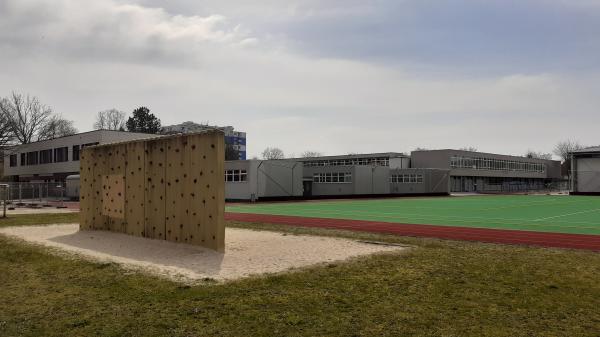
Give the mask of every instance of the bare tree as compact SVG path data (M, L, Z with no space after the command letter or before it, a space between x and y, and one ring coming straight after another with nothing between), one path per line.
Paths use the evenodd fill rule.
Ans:
M300 157L303 158L309 158L320 157L324 155L320 152L316 151L305 151L301 153Z
M525 157L529 158L538 159L552 160L552 154L550 153L537 152L532 150L528 150L525 155Z
M40 103L37 97L25 96L13 92L10 96L0 100L0 112L9 125L15 140L19 143L24 144L29 143L39 138L39 134L52 117L52 109L44 104Z
M463 147L459 149L459 150L471 152L477 152L478 150L477 148L473 147Z
M43 126L38 135L37 140L45 140L52 139L65 136L72 135L79 131L73 126L73 121L67 120L58 115L56 115L51 117L49 121Z
M266 160L284 159L285 158L284 153L281 149L274 147L267 147L262 153L262 158Z
M563 162L569 159L569 155L571 152L585 148L585 146L581 145L579 142L575 141L569 139L569 140L562 141L558 143L557 144L554 149L553 153L559 157L560 157Z
M125 116L126 116L125 112L120 111L116 109L111 109L107 110L98 112L96 117L96 121L93 126L95 130L125 130Z
M7 115L3 113L0 113L0 147L3 147L12 143L14 139L14 134L12 130L12 127Z

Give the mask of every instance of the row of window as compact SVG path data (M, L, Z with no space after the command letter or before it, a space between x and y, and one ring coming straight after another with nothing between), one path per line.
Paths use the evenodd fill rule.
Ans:
M396 175L391 175L390 178L390 182L393 183L423 183L423 175L421 174L400 174Z
M307 161L303 163L305 167L322 166L339 166L362 165L387 166L389 166L389 158L385 157L380 157L376 158L360 158L342 159L320 160Z
M332 173L315 173L313 176L313 182L318 183L352 183L352 174L348 172L334 172Z
M236 169L232 170L226 170L225 173L225 181L228 182L243 182L247 181L247 171L245 170L239 170Z
M475 158L471 157L452 156L450 162L452 168L464 168L482 170L494 170L513 171L536 172L542 173L546 171L546 165L541 163L532 163L498 159L484 158L479 157Z
M28 166L64 162L69 161L68 154L68 147L60 147L58 148L20 153L20 166ZM76 145L72 146L72 161L80 161L80 149L89 146L98 145L98 142ZM16 167L18 163L17 161L18 155L13 153L9 158L9 163L10 167Z

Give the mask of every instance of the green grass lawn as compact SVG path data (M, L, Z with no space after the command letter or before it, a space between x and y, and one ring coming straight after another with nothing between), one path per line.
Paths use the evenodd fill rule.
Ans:
M484 196L421 198L403 198L363 200L320 201L237 205L230 205L225 209L229 212L252 213L312 217L380 221L395 223L424 224L469 227L526 230L548 232L600 235L600 197L534 195L536 196L515 195L517 196Z
M285 274L251 278L228 283L187 286L151 276L124 271L115 264L95 263L49 254L45 249L0 236L0 336L477 336L598 336L600 322L600 254L591 252L446 241L262 224L228 223L236 227L282 231L292 234L314 234L410 244L415 247L410 252L370 256L343 263L332 263ZM74 218L49 215L36 218L40 223L73 222ZM15 216L1 225L32 224L31 216Z
M16 215L10 215L6 218L0 218L0 227L12 226L19 225L19 226L28 225L53 224L58 223L79 223L79 213L75 212L70 213L58 213L38 214Z

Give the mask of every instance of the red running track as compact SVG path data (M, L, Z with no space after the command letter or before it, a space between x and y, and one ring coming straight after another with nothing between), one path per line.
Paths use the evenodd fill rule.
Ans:
M371 221L289 216L243 213L225 213L225 219L233 221L281 224L297 226L338 229L409 236L485 242L507 244L528 245L600 251L600 235L571 234L513 230L491 229L448 226L406 224Z

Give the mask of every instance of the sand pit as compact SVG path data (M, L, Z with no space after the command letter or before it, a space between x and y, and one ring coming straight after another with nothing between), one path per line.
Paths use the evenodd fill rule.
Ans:
M281 233L230 228L226 228L226 250L224 254L201 247L131 236L117 233L100 231L79 231L79 224L64 224L62 225L10 227L0 228L0 233L27 241L52 247L98 261L117 263L128 269L140 270L171 279L184 282L200 281L208 278L219 281L232 280L253 275L268 273L276 273L317 264L343 260L353 257L375 253L399 251L404 247L370 244L345 239L311 236L288 235Z

